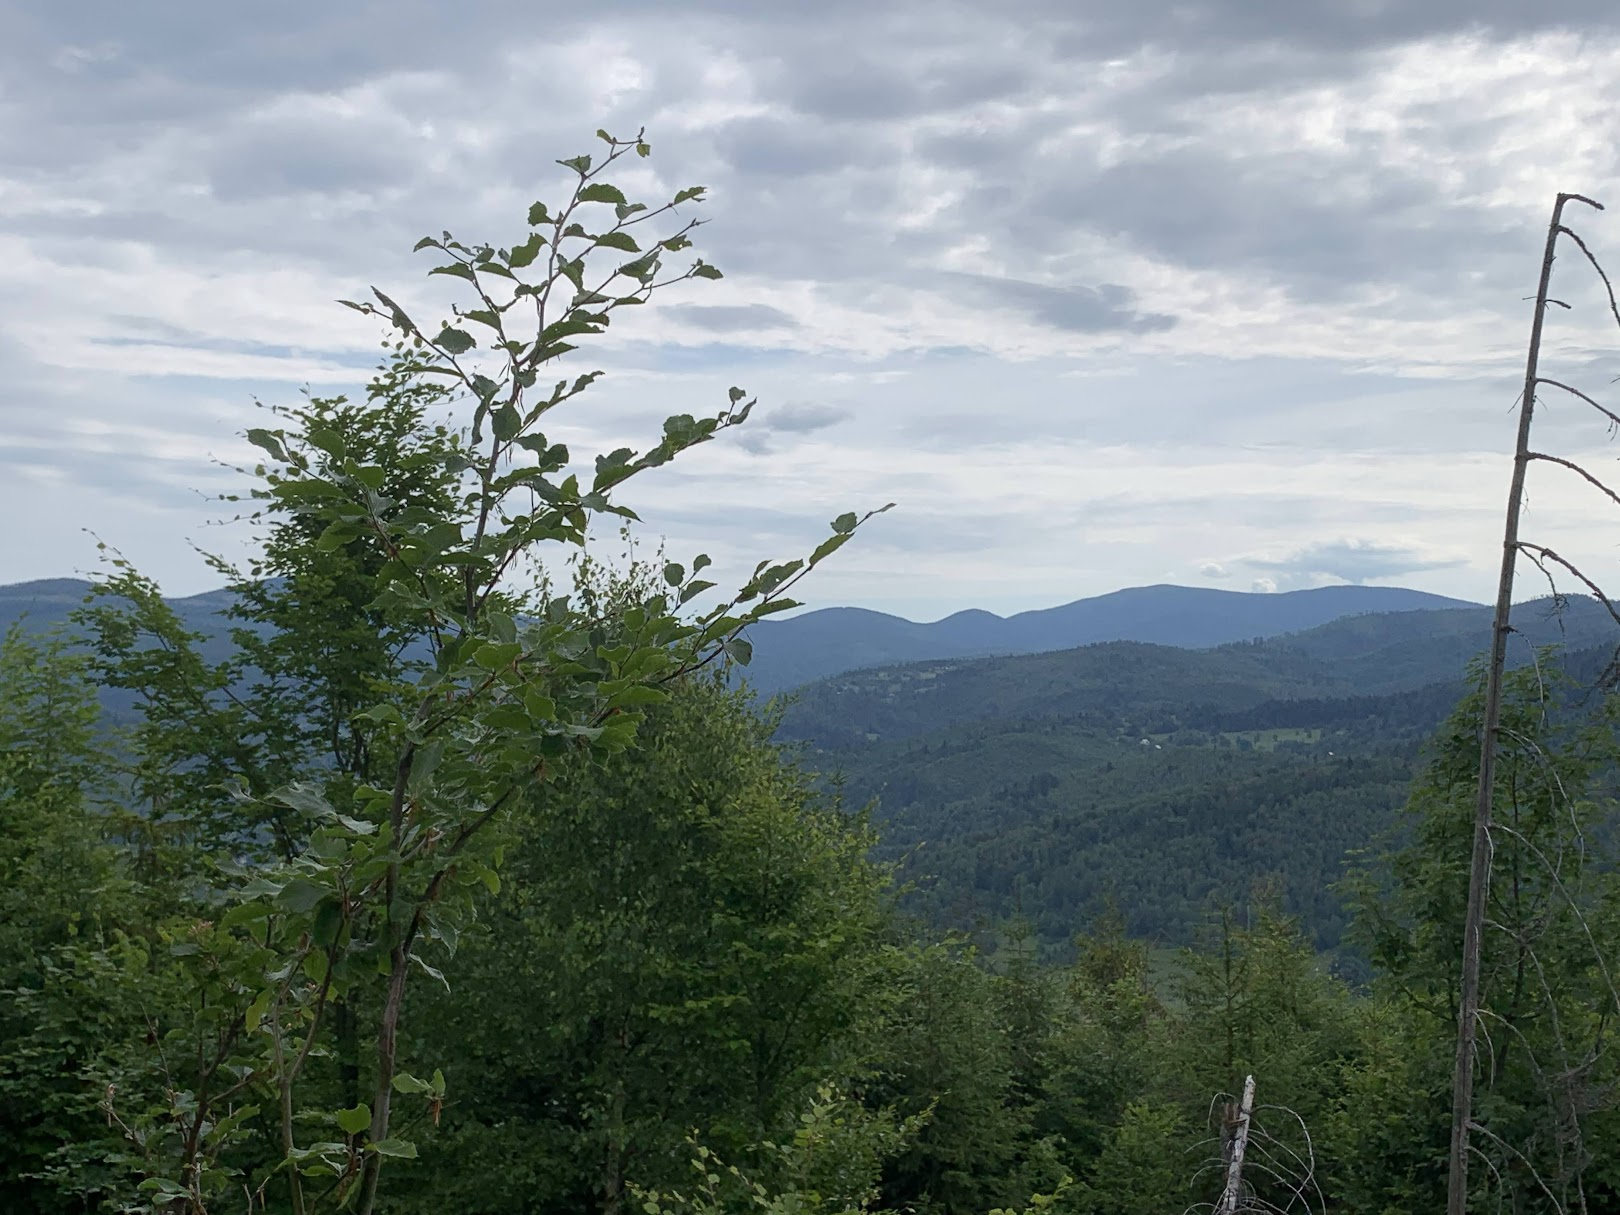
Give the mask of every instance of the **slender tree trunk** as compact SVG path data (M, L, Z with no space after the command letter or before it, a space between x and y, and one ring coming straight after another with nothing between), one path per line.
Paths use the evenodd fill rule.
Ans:
M1217 1215L1233 1215L1238 1211L1242 1193L1242 1174L1250 1128L1256 1085L1253 1074L1246 1077L1240 1104L1236 1108L1230 1124L1230 1134L1226 1147L1226 1178L1222 1196L1216 1208Z
M1467 905L1465 914L1448 1182L1447 1215L1466 1215L1468 1196L1468 1144L1472 1107L1483 928L1489 883L1496 752L1501 712L1502 690L1524 486L1530 458L1530 437L1538 378L1538 364L1551 275L1564 205L1572 196L1561 192L1556 199L1547 233L1531 328L1512 476L1506 514L1501 565L1486 686Z

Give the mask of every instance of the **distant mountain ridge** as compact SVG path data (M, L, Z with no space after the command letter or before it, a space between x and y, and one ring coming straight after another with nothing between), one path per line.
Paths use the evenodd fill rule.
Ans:
M1304 631L1353 615L1480 608L1475 603L1403 588L1344 585L1277 593L1243 592L1163 584L1122 590L1004 617L975 608L922 624L864 608L834 607L756 624L749 632L754 659L743 675L754 689L767 695L848 671L918 661L1049 652L1109 641L1131 641L1198 649ZM31 627L47 628L65 623L91 587L85 579L61 578L0 585L0 631L27 615ZM216 590L168 600L186 625L210 638L209 651L224 643L226 623L219 614L231 603L228 591Z
M1481 608L1472 602L1402 588L1344 585L1276 593L1243 592L1162 584L1116 591L1047 609L1030 610L1005 618L980 610L963 611L929 624L859 608L825 608L782 620L766 620L751 628L755 658L745 674L750 684L763 693L775 692L847 671L915 661L1049 652L1109 641L1132 641L1196 649L1305 631L1353 615Z

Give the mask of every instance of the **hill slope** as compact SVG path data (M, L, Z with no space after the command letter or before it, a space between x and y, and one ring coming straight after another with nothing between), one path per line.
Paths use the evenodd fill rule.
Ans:
M1464 601L1399 588L1338 586L1271 594L1161 585L1128 589L1005 618L981 611L964 611L933 623L917 623L882 613L852 608L821 609L783 620L763 621L750 631L755 653L748 674L750 684L766 694L849 670L923 660L1056 651L1104 641L1133 641L1187 648L1200 648L1306 630L1349 615L1477 607Z
M1113 898L1137 934L1173 941L1187 941L1214 895L1242 900L1256 880L1273 878L1324 949L1336 947L1345 915L1330 887L1342 874L1346 850L1366 847L1393 824L1422 745L1463 692L1467 665L1488 638L1488 611L1472 609L1357 617L1268 641L1197 650L1112 642L1056 653L937 662L846 673L802 689L786 710L779 735L800 744L808 767L839 775L853 804L874 800L886 854L903 862L918 911L963 929L1021 911L1052 944L1066 940ZM1574 672L1592 679L1612 654L1616 628L1598 604L1576 599L1560 619L1548 619L1545 602L1517 608L1515 656L1525 661L1533 644L1565 642Z

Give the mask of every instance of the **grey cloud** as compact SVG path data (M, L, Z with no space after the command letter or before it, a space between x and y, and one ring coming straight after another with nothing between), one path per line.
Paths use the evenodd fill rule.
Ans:
M424 144L399 132L333 122L329 117L317 122L252 123L221 136L205 170L216 197L227 202L247 200L269 194L329 193L350 190L377 192L409 180L413 172L413 143Z
M737 330L774 330L799 328L799 322L782 310L763 304L741 305L675 305L664 308L665 314L693 327L716 332L729 332Z
M760 116L734 120L722 129L716 142L721 153L733 168L743 173L755 173L770 177L796 177L841 171L875 162L879 151L871 137L839 133L801 120Z
M1465 559L1431 555L1411 547L1351 539L1318 543L1304 547L1280 559L1246 558L1243 563L1253 568L1277 571L1282 585L1290 585L1324 576L1358 584L1374 580L1463 566Z
M1005 304L1041 323L1064 331L1090 333L1112 331L1139 333L1165 330L1174 326L1175 318L1169 315L1139 312L1133 307L1135 296L1129 289L1115 284L1056 286L1021 280L980 275L956 274L953 278L969 284L991 299Z
M849 419L854 415L850 409L832 403L799 401L787 403L768 411L745 426L738 440L740 447L754 455L768 455L776 450L775 438L781 434L802 435L829 428Z
M1064 5L1062 0L1036 0L1028 5L1015 2L1012 7L1046 12L1062 30L1056 36L1071 53L1090 54L1146 41L1170 47L1224 47L1234 45L1280 43L1343 53L1379 47L1427 36L1476 30L1500 36L1552 28L1615 25L1620 13L1604 0L1551 0L1533 5L1514 0L1424 0L1423 4L1394 0L1167 0L1131 5L1108 4L1097 0L1081 5Z
M769 430L799 433L808 433L832 426L851 417L853 412L844 407L825 403L803 402L792 402L770 411L764 418L765 425Z

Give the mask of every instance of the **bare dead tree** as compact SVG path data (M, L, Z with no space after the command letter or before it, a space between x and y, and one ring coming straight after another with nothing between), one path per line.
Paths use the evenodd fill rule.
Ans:
M1516 563L1521 552L1552 580L1554 567L1576 578L1620 625L1620 613L1594 580L1552 549L1520 538L1520 521L1527 471L1534 460L1571 470L1619 506L1620 494L1572 460L1531 449L1531 431L1538 389L1558 389L1597 410L1613 433L1620 430L1620 416L1574 386L1539 374L1544 325L1549 305L1570 306L1549 296L1552 271L1560 237L1572 240L1598 275L1607 293L1610 313L1620 324L1620 311L1611 281L1585 242L1563 222L1565 205L1575 201L1602 211L1600 204L1582 195L1562 192L1556 198L1547 232L1531 326L1512 475L1505 517L1502 556L1486 684L1462 958L1448 1183L1447 1215L1466 1215L1468 1200L1469 1135L1473 1128L1474 1069L1481 1011L1481 959L1493 848L1492 821L1508 639Z
M1223 1179L1220 1197L1213 1203L1199 1203L1187 1208L1185 1215L1318 1215L1326 1210L1325 1200L1317 1183L1314 1149L1307 1125L1294 1110L1284 1106L1256 1105L1256 1077L1249 1075L1240 1098L1218 1093L1211 1105L1212 1116L1220 1111L1216 1133L1194 1147L1209 1154L1194 1178L1216 1171ZM1273 1118L1288 1134L1275 1133L1270 1124Z

